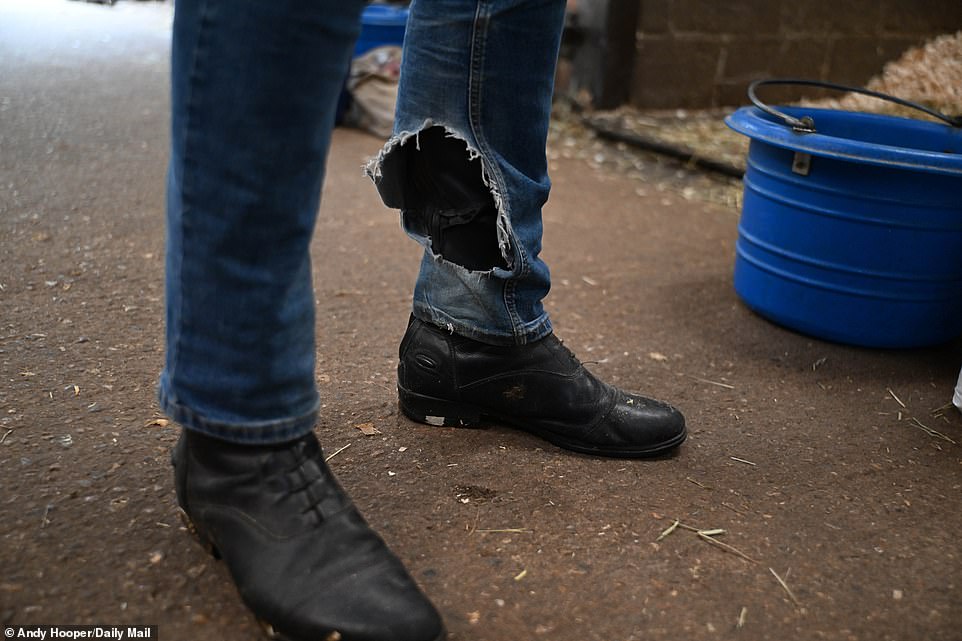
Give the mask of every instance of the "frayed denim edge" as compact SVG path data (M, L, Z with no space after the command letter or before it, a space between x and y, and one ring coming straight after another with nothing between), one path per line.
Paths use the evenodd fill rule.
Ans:
M491 193L498 214L496 231L500 252L509 270L501 270L501 274L513 271L515 260L512 249L512 240L514 235L507 212L507 205L500 185L493 177L489 162L478 149L471 144L468 137L446 125L427 119L416 130L406 130L395 133L385 144L376 156L370 159L364 167L364 172L376 185L382 177L381 169L385 158L414 137L416 149L420 150L418 134L432 127L443 128L446 136L465 143L468 162L479 158L481 162L481 180ZM435 260L449 262L431 250L430 239L413 236L420 243L425 246ZM498 267L492 270L476 272L468 270L452 262L451 264L467 272L481 276L498 273Z

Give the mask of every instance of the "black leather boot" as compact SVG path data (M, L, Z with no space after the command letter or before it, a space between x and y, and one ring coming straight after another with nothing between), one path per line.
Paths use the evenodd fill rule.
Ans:
M485 418L533 433L563 448L589 454L618 457L641 457L658 455L679 446L686 438L685 420L680 412L668 404L624 392L596 379L553 334L525 346L493 346L453 334L412 317L399 350L398 384L400 409L412 420L433 425L462 426L478 425Z
M224 559L243 600L273 638L295 641L437 641L445 636L439 615L380 537L367 525L328 469L313 433L292 442L271 446L236 445L183 429L172 456L178 501L198 539L217 557Z

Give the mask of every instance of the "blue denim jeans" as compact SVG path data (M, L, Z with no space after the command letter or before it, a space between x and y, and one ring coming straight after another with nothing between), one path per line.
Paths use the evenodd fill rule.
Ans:
M363 1L241 0L176 0L171 75L172 128L167 200L166 303L166 358L158 389L162 410L185 427L236 442L274 443L311 432L320 405L315 382L314 302L309 252L336 106L358 31ZM405 229L426 246L415 293L414 314L425 320L490 343L523 344L551 332L541 301L549 287L548 269L540 259L541 211L549 190L544 153L554 70L564 13L564 0L414 0L407 29L395 135L368 169L387 205L401 209Z
M447 2L414 1L407 29L395 123L395 135L368 168L386 205L402 210L403 228L426 247L414 293L414 315L460 334L493 344L521 344L544 337L552 329L541 303L551 284L548 268L540 258L542 230L541 211L549 192L545 150L555 68L564 16L564 3L553 0L475 0ZM474 248L471 265L446 255L436 236L450 229L455 239L447 243L456 255L466 253L457 246L484 244L494 251ZM480 210L482 220L463 221ZM452 173L461 173L451 189ZM460 172L451 168L460 161Z

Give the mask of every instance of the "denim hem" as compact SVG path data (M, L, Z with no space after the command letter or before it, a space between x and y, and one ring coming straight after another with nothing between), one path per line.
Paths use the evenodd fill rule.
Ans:
M413 306L413 315L423 322L434 325L452 333L481 342L493 345L508 346L518 346L535 342L552 333L553 329L548 314L544 313L532 322L528 323L521 327L519 332L511 333L494 332L489 329L482 329L465 321L454 318L431 306L415 302Z
M308 412L300 416L275 420L242 422L228 422L207 417L173 400L162 385L158 391L158 400L162 411L171 419L187 429L227 441L240 444L250 444L267 445L281 443L297 439L313 431L319 412L318 404Z

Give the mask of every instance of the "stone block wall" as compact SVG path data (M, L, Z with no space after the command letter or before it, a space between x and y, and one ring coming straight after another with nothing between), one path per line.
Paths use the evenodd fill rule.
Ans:
M934 36L962 30L962 0L729 0L639 0L628 101L641 108L697 108L746 104L745 89L752 80L765 77L804 77L860 86L908 48ZM778 99L791 99L799 96L781 93Z

